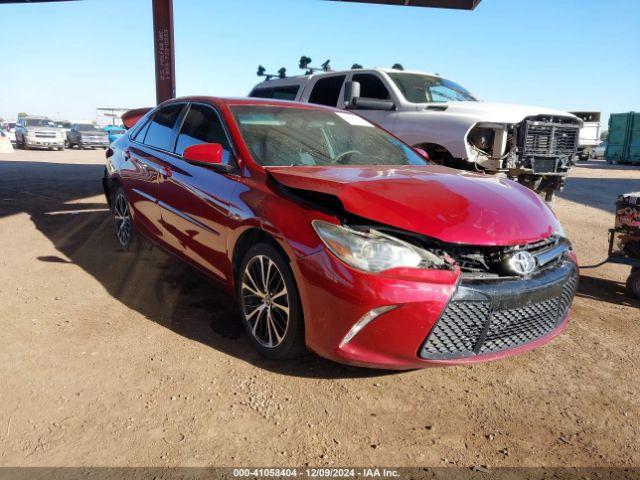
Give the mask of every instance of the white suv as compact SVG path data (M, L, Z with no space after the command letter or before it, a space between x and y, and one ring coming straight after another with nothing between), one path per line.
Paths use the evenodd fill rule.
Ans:
M315 103L353 110L390 131L406 142L427 152L433 161L457 168L485 171L489 173L503 173L538 192L545 192L547 201L551 201L554 191L563 189L565 177L576 158L581 120L568 112L513 104L504 104L479 101L463 87L438 75L403 70L399 66L391 69L375 68L371 69L355 68L345 71L309 71L303 76L270 78L254 87L249 96Z

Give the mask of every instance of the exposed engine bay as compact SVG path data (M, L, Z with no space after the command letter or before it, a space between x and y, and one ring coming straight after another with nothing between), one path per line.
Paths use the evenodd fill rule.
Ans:
M578 149L580 125L578 120L568 117L541 115L526 118L518 124L481 123L472 128L467 137L467 143L473 155L469 160L481 169L490 173L502 173L539 193L545 193L547 202L551 200L554 192L563 190L566 175L575 161Z

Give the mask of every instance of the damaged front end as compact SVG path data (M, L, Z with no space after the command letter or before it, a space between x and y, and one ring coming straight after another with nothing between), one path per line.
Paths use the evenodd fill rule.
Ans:
M481 123L475 125L470 131L467 137L467 143L471 161L487 172L496 173L500 172L539 193L545 193L547 202L551 200L554 192L563 190L565 179L577 156L579 140L580 120L575 118L547 115L530 116L517 124Z

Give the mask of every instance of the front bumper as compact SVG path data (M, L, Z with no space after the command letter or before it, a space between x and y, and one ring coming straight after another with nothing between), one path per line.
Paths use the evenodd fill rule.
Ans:
M79 144L83 147L108 148L110 144L108 140L109 139L99 140L94 140L80 139Z
M64 139L47 138L29 137L25 137L25 142L28 147L33 148L59 148L64 147Z
M460 271L399 269L378 274L371 274L351 269L324 250L294 262L294 272L297 278L306 321L306 342L308 347L320 355L338 362L361 366L390 369L411 369L431 366L460 364L492 360L529 350L549 341L565 328L569 306L573 298L577 281L577 268L575 262L568 258L558 265L531 278L474 282L461 280ZM373 309L392 305L397 307L372 320L346 344L340 344L355 323Z

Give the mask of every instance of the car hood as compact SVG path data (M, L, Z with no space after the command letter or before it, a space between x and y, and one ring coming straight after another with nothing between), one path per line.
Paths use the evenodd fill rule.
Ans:
M462 101L464 102L450 102L441 105L446 107L446 114L458 115L471 117L477 121L503 123L519 123L527 117L541 115L548 115L572 118L582 127L583 122L579 118L569 112L541 107L504 103L477 101L479 102ZM433 107L433 104L424 104L424 108Z
M499 177L465 172L438 166L342 166L328 167L294 166L290 167L267 167L267 171L279 182L287 187L330 194L339 198L347 212L380 223L435 238L445 242L475 245L514 245L532 242L551 236L560 224L545 203L532 191L512 181Z

